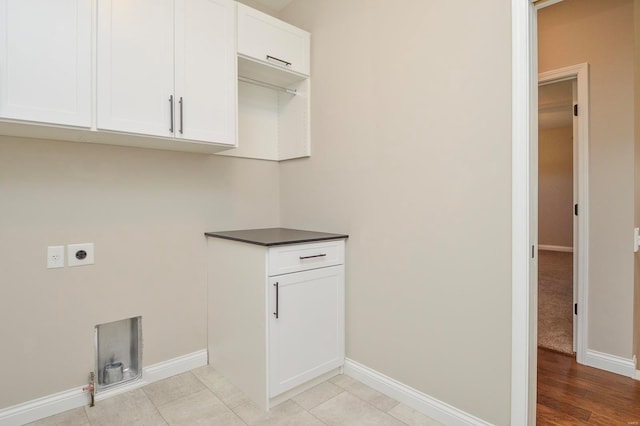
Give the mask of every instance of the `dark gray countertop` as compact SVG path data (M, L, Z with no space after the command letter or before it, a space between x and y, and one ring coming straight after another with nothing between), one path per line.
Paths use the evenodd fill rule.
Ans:
M327 233L284 228L267 228L265 229L235 230L231 231L209 232L205 233L206 236L237 241L264 246L273 246L312 242L341 239L346 239L349 235Z

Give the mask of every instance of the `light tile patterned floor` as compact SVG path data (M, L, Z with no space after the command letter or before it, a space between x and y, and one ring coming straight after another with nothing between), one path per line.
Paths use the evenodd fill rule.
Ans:
M179 425L192 426L201 425L242 426L246 425L273 426L308 426L337 425L432 426L441 424L414 410L347 376L337 376L285 402L265 413L224 377L212 368L205 366L99 402L92 408L87 407L75 409L30 424L35 426L138 425Z

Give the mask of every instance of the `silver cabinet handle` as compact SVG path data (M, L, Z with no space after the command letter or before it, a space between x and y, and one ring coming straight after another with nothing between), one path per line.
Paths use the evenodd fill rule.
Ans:
M183 97L180 97L179 101L180 111L180 124L179 133L183 135Z
M292 63L269 55L266 55L266 59L276 61L281 63L288 67L292 67Z
M277 281L274 285L276 290L276 302L275 311L273 314L277 320L279 317L279 284Z
M174 107L173 103L174 103L173 99L173 95L170 95L169 99L170 107L170 130L169 128L170 133L174 133Z
M316 258L325 257L328 255L325 253L321 254L308 256L300 256L299 259L302 260Z

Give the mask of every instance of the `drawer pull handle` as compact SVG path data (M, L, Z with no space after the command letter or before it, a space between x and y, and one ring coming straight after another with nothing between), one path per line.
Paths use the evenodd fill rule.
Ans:
M302 260L310 259L315 258L325 257L328 255L325 253L321 254L308 256L300 256L299 259Z
M275 57L268 55L266 55L266 59L276 61L288 67L292 67L292 63Z
M174 100L173 95L170 95L169 101L170 105L170 128L169 130L173 135L174 131Z
M183 111L183 97L180 97L179 101L180 111L180 124L179 133L182 134L183 134Z
M279 317L279 284L277 281L274 285L274 286L276 290L276 298L275 303L276 301L275 311L273 314L277 320Z

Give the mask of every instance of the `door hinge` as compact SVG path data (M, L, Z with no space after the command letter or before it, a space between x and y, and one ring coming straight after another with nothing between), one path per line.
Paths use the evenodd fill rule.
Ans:
M574 305L574 315L577 315L578 311L578 305L576 302Z
M532 259L535 258L535 245L532 245L531 253L531 257Z
M578 104L574 104L573 113L573 115L577 117L578 115Z
M634 253L638 252L640 249L640 228L634 228Z
M574 215L577 216L578 216L578 204L575 204L574 207Z

